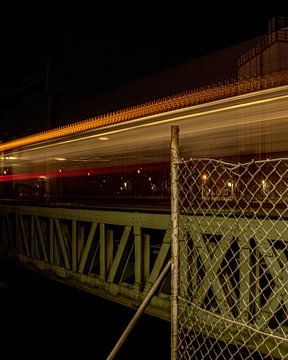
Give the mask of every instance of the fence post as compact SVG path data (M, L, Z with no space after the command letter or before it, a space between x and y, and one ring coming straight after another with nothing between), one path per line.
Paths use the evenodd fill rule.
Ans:
M179 284L178 282L179 272L178 268L179 264L179 227L178 204L178 172L179 150L179 126L172 126L171 129L170 163L171 189L171 360L177 360L177 337L178 327L177 323L178 313L178 294Z

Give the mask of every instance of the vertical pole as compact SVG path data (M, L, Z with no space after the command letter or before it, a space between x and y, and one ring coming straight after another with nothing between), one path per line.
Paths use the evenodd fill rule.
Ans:
M178 172L179 150L179 126L172 126L171 131L170 163L171 189L171 360L177 360L177 337L178 327L177 323L178 313L178 304L177 306L179 283L178 284L179 271L178 267L179 265L179 227L178 204Z
M72 270L76 272L77 270L77 234L77 225L76 220L72 220Z

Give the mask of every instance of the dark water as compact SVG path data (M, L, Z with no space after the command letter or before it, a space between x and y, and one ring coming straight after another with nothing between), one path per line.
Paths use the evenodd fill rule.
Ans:
M66 286L35 273L11 264L0 263L0 360L53 359L86 359L105 360L135 313L135 310L124 307L79 290ZM170 323L154 317L143 314L125 342L115 359L164 359L170 359Z

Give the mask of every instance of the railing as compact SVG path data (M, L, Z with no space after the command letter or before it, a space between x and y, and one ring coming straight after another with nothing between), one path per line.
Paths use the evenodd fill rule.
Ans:
M172 279L178 280L178 287L172 287L172 298L176 294L177 300L172 325L174 342L172 351L173 359L242 359L288 359L288 219L287 214L288 202L287 189L288 159L280 159L250 162L246 164L230 164L210 159L175 160L173 166L177 171L177 180L176 187L179 231L178 240L179 251L178 266L172 266ZM172 245L172 259L176 249Z
M20 206L1 206L1 253L5 256L55 279L86 290L110 300L132 307L137 307L142 301L156 280L170 258L170 216L166 214L158 214L106 211ZM147 308L147 313L169 320L170 316L170 276L166 276L156 294Z

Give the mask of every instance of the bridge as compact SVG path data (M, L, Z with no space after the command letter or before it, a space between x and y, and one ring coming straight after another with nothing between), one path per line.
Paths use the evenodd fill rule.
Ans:
M138 308L146 297L171 257L171 234L175 228L171 215L170 146L172 125L180 128L180 155L189 162L177 160L179 195L177 209L179 217L180 240L179 269L180 278L178 307L179 313L178 325L174 327L175 352L198 357L202 350L191 350L191 338L198 338L195 333L240 347L277 358L288 359L287 330L287 273L286 166L285 160L269 169L275 158L287 159L288 101L287 73L265 79L220 85L196 92L188 93L78 123L0 145L2 168L1 181L1 255L50 277L127 306ZM171 317L171 274L167 273L145 311L168 321ZM246 171L234 167L244 159ZM196 166L190 162L194 159L202 159ZM212 157L219 162L215 168Z

